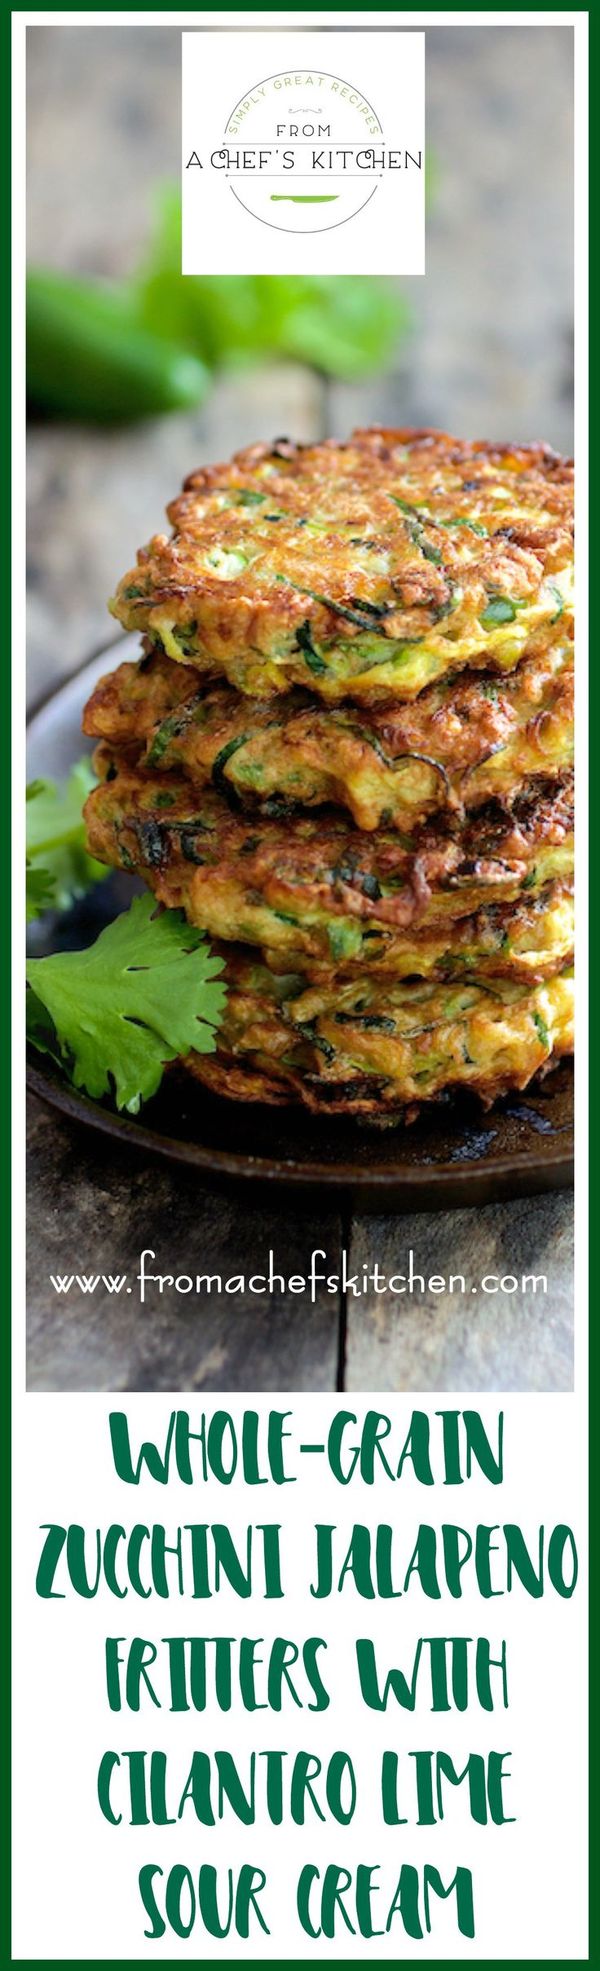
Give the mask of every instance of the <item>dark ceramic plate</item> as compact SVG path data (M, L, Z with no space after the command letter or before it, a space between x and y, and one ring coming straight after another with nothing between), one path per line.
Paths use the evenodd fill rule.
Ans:
M469 1205L570 1186L573 1176L573 1079L571 1065L563 1064L523 1096L507 1097L486 1115L470 1097L452 1098L413 1125L379 1129L344 1120L309 1117L293 1111L229 1103L194 1089L186 1076L168 1073L156 1098L143 1109L141 1120L125 1117L71 1089L50 1061L32 1053L27 1076L32 1091L68 1116L146 1154L152 1153L195 1168L204 1181L245 1183L308 1197L341 1194L362 1209L387 1211ZM138 650L135 638L119 638L38 708L29 725L29 775L63 776L85 748L80 731L81 709L99 675ZM117 874L98 887L64 920L37 927L34 952L88 942L131 897L131 880Z

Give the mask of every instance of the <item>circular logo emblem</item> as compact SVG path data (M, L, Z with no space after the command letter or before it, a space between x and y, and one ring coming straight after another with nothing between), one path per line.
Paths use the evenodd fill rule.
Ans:
M309 233L324 231L344 223L357 213L372 199L383 174L382 129L377 113L358 87L334 75L304 70L273 75L254 85L234 107L225 128L225 174L234 197L262 223L286 232Z

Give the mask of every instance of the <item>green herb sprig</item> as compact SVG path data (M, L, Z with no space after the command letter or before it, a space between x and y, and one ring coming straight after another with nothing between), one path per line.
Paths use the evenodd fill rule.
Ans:
M158 911L154 897L147 895L134 898L129 909L107 926L92 946L27 962L27 1037L38 1050L49 1054L65 1069L73 1083L97 1099L113 1094L117 1107L134 1114L158 1091L165 1065L190 1052L213 1053L226 998L221 959L212 953L202 932L188 925L181 910Z
M31 922L48 909L65 910L95 883L107 877L106 867L88 854L85 844L85 827L81 812L83 803L96 782L90 761L84 758L72 768L66 781L58 785L50 779L37 779L29 783L26 792L26 879L27 921Z

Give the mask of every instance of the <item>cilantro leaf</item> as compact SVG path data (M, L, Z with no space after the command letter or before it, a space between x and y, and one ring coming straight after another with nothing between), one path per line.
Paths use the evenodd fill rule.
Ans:
M47 1052L62 1066L62 1057L59 1043L49 1015L32 987L28 986L26 994L26 1024L27 1040L36 1046L40 1052Z
M59 786L49 779L36 779L27 786L26 834L27 921L31 921L47 909L67 909L78 896L85 894L92 884L107 877L107 868L88 854L85 846L86 834L81 812L83 803L96 782L89 760L85 758L73 767L67 780Z
M129 909L105 927L92 947L29 961L26 970L28 985L28 1034L33 1044L65 1064L75 1085L97 1098L114 1091L117 1106L133 1113L158 1090L165 1063L191 1051L212 1052L225 1001L226 986L215 978L222 970L222 960L213 955L202 932L188 925L181 910L158 911L154 897L146 895L134 899Z
M54 886L52 877L47 869L33 865L27 856L26 861L26 920L28 924L36 919L46 911L52 908L54 900Z

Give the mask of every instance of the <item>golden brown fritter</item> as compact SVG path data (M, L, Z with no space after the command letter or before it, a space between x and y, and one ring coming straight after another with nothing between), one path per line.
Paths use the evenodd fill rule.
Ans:
M325 808L315 815L299 813L290 820L248 821L213 791L195 799L189 784L170 775L147 777L126 765L119 771L111 761L108 779L89 796L85 811L90 851L101 860L141 873L162 903L183 907L189 920L222 939L240 941L338 966L348 959L368 958L372 934L393 934L396 939L432 928L441 928L490 904L533 898L553 880L569 882L572 871L572 781L537 781L515 799L510 814L493 801L469 817L435 816L407 841L392 829L361 835L338 810Z
M149 771L177 770L200 790L213 783L233 803L275 814L282 801L292 807L339 803L349 809L358 828L397 827L408 832L437 807L473 808L492 795L512 797L533 775L559 773L572 761L573 671L571 646L558 645L539 657L524 660L516 672L504 678L487 674L440 682L424 691L417 700L384 708L324 707L300 690L251 705L223 682L199 688L197 672L156 652L137 664L126 662L99 682L85 710L84 731L105 740L118 752L124 748Z
M572 962L574 947L574 907L572 886L555 880L538 893L528 892L518 901L506 904L491 904L439 928L409 930L401 933L367 931L357 957L344 957L335 968L336 979L378 980L420 978L436 980L505 978L527 983L543 982ZM275 974L295 967L316 984L331 984L333 965L308 957L297 949L273 950L266 947L263 954L266 963Z
M230 464L203 468L187 479L183 492L167 510L174 535L157 535L139 554L137 568L122 579L111 607L126 628L143 630L172 657L208 675L223 674L244 693L261 698L301 684L334 705L346 697L365 704L411 699L428 684L465 666L510 672L525 654L541 654L570 634L572 466L545 446L511 447L459 441L439 432L375 429L356 432L348 443L255 445L237 454Z
M278 980L241 950L230 949L227 965L228 1001L214 1056L190 1054L185 1066L213 1091L237 1100L303 1104L313 1111L360 1116L395 1117L454 1088L469 1088L487 1105L512 1088L522 1089L551 1060L573 1050L573 983L569 974L532 988L497 982L491 989L478 984L433 985L361 982L305 990L302 980L289 976Z

